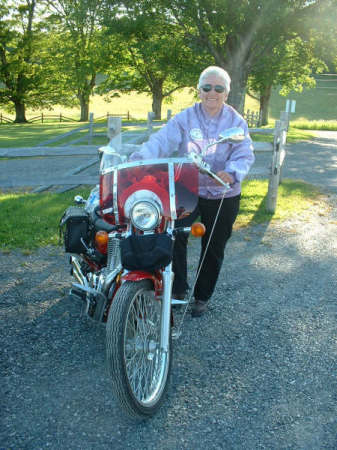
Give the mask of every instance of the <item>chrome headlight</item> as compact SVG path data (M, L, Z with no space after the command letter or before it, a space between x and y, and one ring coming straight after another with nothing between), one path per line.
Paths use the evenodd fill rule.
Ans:
M159 207L155 204L151 202L145 201L139 201L132 206L130 217L131 221L134 226L139 229L143 231L153 230L155 228L159 225L161 218Z

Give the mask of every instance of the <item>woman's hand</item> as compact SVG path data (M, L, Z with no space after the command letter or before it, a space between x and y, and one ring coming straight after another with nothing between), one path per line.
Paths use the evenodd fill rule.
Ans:
M235 182L234 177L230 174L224 171L220 171L216 173L216 174L221 180L231 185L232 184ZM218 184L220 185L219 181Z

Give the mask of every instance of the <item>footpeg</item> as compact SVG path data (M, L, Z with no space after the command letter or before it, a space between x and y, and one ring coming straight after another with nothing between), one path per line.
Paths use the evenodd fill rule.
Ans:
M188 304L188 301L186 300L180 300L172 298L171 300L171 304L174 305L184 305Z

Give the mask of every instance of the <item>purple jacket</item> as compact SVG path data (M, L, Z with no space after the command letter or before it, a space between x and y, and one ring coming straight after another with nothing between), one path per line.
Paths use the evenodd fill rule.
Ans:
M193 150L198 153L208 144L214 142L219 138L219 134L230 127L242 127L246 137L242 142L236 144L222 143L208 148L204 158L214 172L223 170L231 174L235 180L225 197L231 197L237 195L241 192L241 182L247 174L255 159L253 151L252 141L249 135L247 123L231 106L224 104L221 110L216 116L212 117L207 114L200 103L196 103L195 105L184 110L176 115L163 127L157 132L153 134L147 142L143 144L141 149L130 156L132 160L142 159L165 158L171 156L173 152L177 151L179 157ZM211 199L217 199L223 196L224 188L207 175L199 173L199 195L204 198Z

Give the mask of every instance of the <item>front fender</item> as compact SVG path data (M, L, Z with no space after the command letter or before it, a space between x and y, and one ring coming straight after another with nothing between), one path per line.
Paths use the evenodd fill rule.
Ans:
M154 288L157 293L160 290L162 286L162 282L161 277L145 271L138 270L136 271L131 271L122 276L122 282L126 281L137 282L141 281L145 279L150 279L153 283Z

